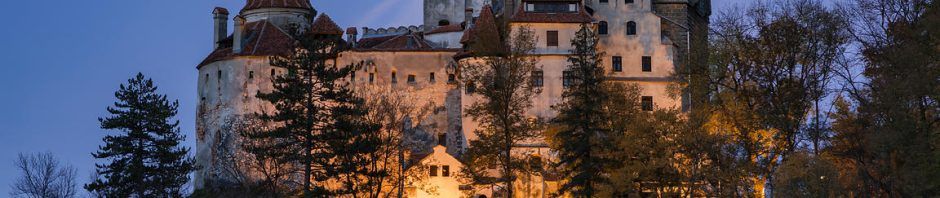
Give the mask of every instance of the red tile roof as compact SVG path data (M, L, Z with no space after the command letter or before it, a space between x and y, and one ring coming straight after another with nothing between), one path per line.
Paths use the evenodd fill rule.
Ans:
M522 6L518 8L513 15L510 21L512 22L531 23L589 23L593 21L592 16L585 11L585 7L581 6L578 12L545 13L539 12L525 12ZM542 1L567 1L565 0L539 0Z
M495 35L498 37L498 28L496 22L495 16L490 5L484 5L479 16L473 24L469 31L464 34L461 39L461 43L471 42L480 35L486 35L490 36Z
M355 27L350 27L346 29L346 34L358 34L357 28Z
M246 31L244 35L248 39L243 45L242 52L237 54L233 54L231 44L233 39L231 37L219 42L227 42L227 44L215 50L198 65L197 68L215 62L230 59L239 56L265 56L286 55L290 53L296 40L290 36L285 32L276 26L266 21L262 21L252 22L245 25Z
M287 8L308 9L313 9L309 1L310 0L248 0L242 11L248 10L266 8Z
M309 33L315 34L332 35L342 35L343 31L327 14L322 14L316 18L312 24Z

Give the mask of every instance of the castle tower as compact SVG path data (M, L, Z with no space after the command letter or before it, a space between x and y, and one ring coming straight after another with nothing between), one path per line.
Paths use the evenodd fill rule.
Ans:
M424 0L424 25L425 31L433 30L438 27L464 23L467 19L471 19L475 16L478 16L480 9L487 0ZM472 14L468 18L467 14Z
M285 30L289 30L293 28L304 29L308 29L310 23L317 13L308 0L247 0L246 4L239 15L245 18L247 23L264 20L269 22Z
M227 32L228 11L223 8L215 8L212 12L213 21L214 49L197 67L199 79L197 87L198 101L196 123L196 164L202 168L196 171L194 181L196 190L208 187L230 185L234 181L252 177L238 173L239 166L235 164L240 154L238 145L241 141L236 131L250 116L262 111L273 111L271 105L254 97L257 92L270 92L272 87L271 78L284 73L283 69L271 66L268 57L289 54L294 42L291 31L308 31L313 25L313 18L316 13L308 0L247 0L246 5L233 19L235 23L232 33ZM334 28L341 32L338 27Z

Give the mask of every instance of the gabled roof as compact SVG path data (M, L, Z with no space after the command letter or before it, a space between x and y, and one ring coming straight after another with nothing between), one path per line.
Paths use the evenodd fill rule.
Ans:
M241 53L236 54L232 52L232 43L233 39L231 36L221 41L223 45L215 50L200 63L196 68L219 61L230 59L239 56L265 56L286 55L290 53L296 40L275 25L265 20L252 22L245 25L245 39Z
M342 35L343 31L329 16L325 14L320 14L314 21L311 25L311 29L310 29L309 33L315 34L332 35Z
M309 1L310 0L248 0L245 6L242 10L243 11L255 9L270 8L285 8L308 9L313 9Z

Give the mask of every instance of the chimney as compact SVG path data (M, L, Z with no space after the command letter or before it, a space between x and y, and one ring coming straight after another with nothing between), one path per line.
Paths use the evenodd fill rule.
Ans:
M216 7L212 12L214 21L213 38L214 49L218 49L220 45L219 42L227 37L227 20L229 13L227 9L220 7Z
M347 41L353 48L357 47L357 33L358 35L357 28L355 27L348 27L346 31L347 37Z
M469 27L472 22L473 18L473 7L472 0L465 0L465 21L466 27Z
M233 35L233 44L232 51L234 54L238 54L242 52L243 40L243 36L245 29L245 20L244 18L240 16L236 16L234 20L234 27L235 27Z

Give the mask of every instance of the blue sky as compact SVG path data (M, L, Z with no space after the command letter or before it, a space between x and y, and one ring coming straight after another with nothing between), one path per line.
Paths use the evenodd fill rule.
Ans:
M114 102L113 93L119 85L138 72L142 72L156 81L160 92L180 101L179 116L182 131L189 136L185 146L194 147L194 129L197 73L195 66L211 51L212 7L222 6L235 13L245 4L242 0L54 0L50 1L9 1L0 6L0 18L6 19L0 26L0 126L0 198L8 195L9 185L19 173L12 164L19 152L52 152L62 160L78 169L80 182L85 183L95 164L90 154L102 143L100 138L109 132L99 129L97 118L106 116L105 108ZM422 0L330 0L312 2L321 13L328 13L340 26L377 27L421 24ZM749 2L746 0L713 0L716 12L738 2Z

